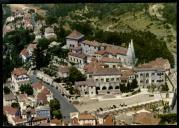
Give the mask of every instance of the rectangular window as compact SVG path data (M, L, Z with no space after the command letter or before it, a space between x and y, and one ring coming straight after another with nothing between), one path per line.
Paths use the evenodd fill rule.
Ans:
M111 78L111 81L114 81L114 78Z
M98 79L96 79L96 82L98 82Z
M106 82L109 82L109 78L106 78Z
M104 82L104 79L102 77L101 81Z
M155 73L152 73L152 75L155 75Z
M142 72L140 75L141 76L143 76Z
M119 78L116 78L116 81L119 81Z

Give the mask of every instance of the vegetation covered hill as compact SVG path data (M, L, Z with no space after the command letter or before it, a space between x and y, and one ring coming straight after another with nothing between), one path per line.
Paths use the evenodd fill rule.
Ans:
M170 63L173 65L174 61L173 57L171 53L172 52L176 53L176 9L174 8L176 4L158 4L136 3L135 5L130 3L112 4L105 3L103 4L58 4L47 6L49 5L40 5L42 9L48 10L45 18L48 25L55 23L58 23L61 29L65 29L65 34L63 36L67 35L71 30L76 29L86 35L86 39L97 40L101 42L104 42L117 45L122 45L127 47L129 41L132 37L134 39L134 43L136 54L139 60L138 63L142 63L147 62L156 58L157 57L161 57L169 59Z

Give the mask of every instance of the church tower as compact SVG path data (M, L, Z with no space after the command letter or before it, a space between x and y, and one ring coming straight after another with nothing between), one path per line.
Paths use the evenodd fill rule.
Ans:
M130 41L129 46L127 52L127 58L128 60L127 65L131 67L133 67L135 64L135 59L136 61L135 56L135 55L133 43L133 39L131 39L131 43Z

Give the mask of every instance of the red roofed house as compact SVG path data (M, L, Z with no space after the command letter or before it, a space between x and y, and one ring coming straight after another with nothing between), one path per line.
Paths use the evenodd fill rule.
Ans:
M22 59L23 62L25 62L29 59L30 55L27 49L25 48L21 51L20 55Z
M84 37L85 36L76 30L73 30L75 31L71 31L73 32L69 34L66 38L66 42L67 48L74 47L72 48L77 47L78 47L81 41L82 41Z
M44 90L44 84L43 86L42 82L38 82L34 83L31 85L34 91L34 94L35 96L42 91L43 88Z
M15 89L12 91L17 92L19 91L19 87L22 85L27 84L29 84L30 80L29 82L30 79L28 75L26 70L23 68L14 68L14 69L11 74L12 87Z
M30 43L27 48L28 51L30 56L32 56L33 52L37 47L37 44L35 43Z
M87 58L85 54L81 53L77 53L69 52L68 54L68 58L69 62L75 63L76 64L81 68L83 68L87 60Z
M70 118L71 120L70 125L73 125L71 126L76 125L80 125L85 126L86 125L95 126L96 124L96 117L93 115L88 113L84 113L72 112L74 113L70 113Z
M41 92L37 94L36 99L36 104L39 105L44 105L48 103L46 94L45 94Z
M97 116L98 124L99 125L114 125L114 120L112 116L113 115L99 115Z

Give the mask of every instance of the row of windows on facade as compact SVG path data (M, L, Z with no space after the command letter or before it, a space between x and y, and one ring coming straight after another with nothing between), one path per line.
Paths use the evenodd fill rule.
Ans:
M149 77L149 73L140 73L140 76L144 76ZM160 76L165 74L163 73L153 73L150 75L155 76L153 75L157 75ZM138 75L135 76L138 77Z
M72 57L69 57L70 61L77 62L78 63L82 63L82 60L77 59Z
M26 80L30 78L28 77L24 77L22 78L16 78L17 81L24 80Z
M140 83L146 82L144 83L149 83L149 80L143 81L144 80L140 80ZM164 82L164 80L156 80L156 82L160 82L158 83L163 82ZM153 83L155 83L155 80L150 81Z
M108 89L109 90L115 89L119 89L119 86L115 86L113 89L113 86L109 86ZM91 89L96 88L96 90L101 90L100 87L90 87L93 88ZM103 85L102 90L106 90L107 88L108 87L104 86ZM83 89L84 92L86 89ZM85 88L85 85L84 86ZM81 87L81 86L80 85L80 87ZM82 92L82 89L81 90Z

